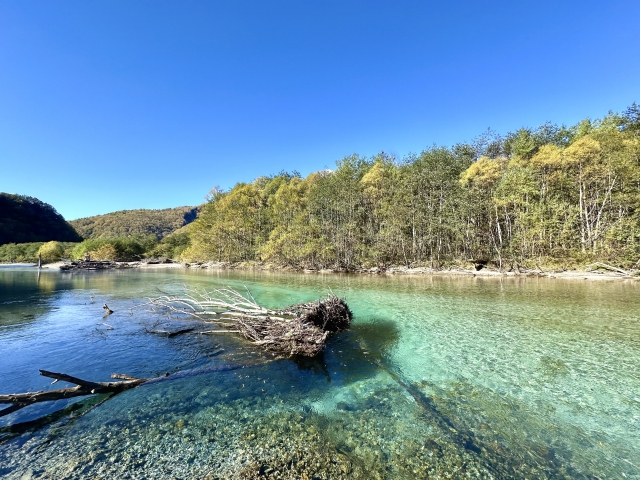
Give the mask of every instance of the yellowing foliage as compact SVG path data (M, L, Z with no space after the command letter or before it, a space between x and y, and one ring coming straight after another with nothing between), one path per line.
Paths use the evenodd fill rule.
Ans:
M92 260L114 261L117 260L117 251L115 247L109 243L105 243L95 250L88 252Z
M563 156L565 163L569 165L576 165L594 163L599 161L602 151L599 142L588 136L584 136L565 149Z
M496 160L483 156L476 161L463 172L460 179L461 183L465 186L470 186L477 189L489 189L493 188L500 178L502 174L504 159Z
M556 145L544 145L539 150L531 159L528 163L532 166L539 169L555 169L561 167L562 163L563 149L562 149Z

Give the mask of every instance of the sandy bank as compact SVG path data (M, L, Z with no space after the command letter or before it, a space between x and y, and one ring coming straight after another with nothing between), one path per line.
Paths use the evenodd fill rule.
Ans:
M385 269L374 268L370 269L360 269L353 272L343 272L331 269L315 270L297 269L268 264L253 263L249 264L238 264L219 262L197 263L170 263L150 264L138 262L128 262L129 267L147 270L188 269L233 270L254 270L278 272L331 274L340 273L348 273L366 275L380 275L393 276L406 275L461 276L499 278L521 278L526 277L571 279L578 280L615 280L640 281L640 276L634 275L625 275L621 273L602 269L585 271L577 270L554 271L532 270L517 272L501 272L496 269L487 268L477 271L472 269L456 268L438 270L426 267L409 268L396 266ZM15 263L11 264L0 264L1 267L37 268L37 264L23 263ZM65 262L58 262L42 265L42 270L58 270Z
M188 268L187 265L180 263L171 263L155 264L151 264L141 263L136 267L143 269L183 269Z
M534 271L518 272L501 272L497 270L485 269L478 271L460 268L454 269L437 270L426 268L417 268L413 269L392 269L381 274L392 275L454 275L478 277L512 277L521 278L525 277L574 279L579 280L640 280L638 276L627 275L606 271L591 271L569 270L557 272Z
M514 272L516 271L506 272L491 268L485 268L479 271L460 267L440 270L427 267L410 268L406 267L390 267L386 269L373 268L369 269L361 269L351 272L345 272L331 269L315 270L297 269L267 264L237 264L216 262L208 263L194 263L182 265L183 267L193 269L244 270L279 271L297 273L320 273L324 274L343 273L349 273L365 275L385 275L389 276L408 275L459 276L503 278L507 277L521 278L526 277L571 279L580 280L617 280L640 281L640 276L634 275L627 275L617 272L601 269L585 271L577 270L551 271L533 270ZM157 265L157 267L167 267L164 265Z

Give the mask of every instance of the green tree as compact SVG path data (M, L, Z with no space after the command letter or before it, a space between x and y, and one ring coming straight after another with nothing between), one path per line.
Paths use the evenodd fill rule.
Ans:
M365 211L364 198L360 181L372 165L368 159L356 155L352 155L337 162L337 170L330 172L323 172L316 177L309 191L309 208L312 219L316 223L325 245L332 245L320 252L320 261L325 265L330 265L336 268L349 270L359 265L363 258Z
M497 257L500 268L502 268L503 251L506 245L504 231L498 206L494 199L495 193L507 164L506 158L502 157L495 159L491 159L487 157L481 157L460 174L460 184L466 189L467 201L465 236L467 240L466 252L469 257L476 260L492 259L494 252Z
M96 251L103 255L109 254L109 260L126 261L134 261L142 259L145 255L145 247L137 240L133 238L128 238L99 239L88 239L76 245L71 252L71 259L82 259L88 253L94 257ZM106 245L111 245L111 247L103 248Z
M639 109L635 103L624 114L610 114L599 120L586 119L571 127L546 123L534 129L522 128L503 137L488 131L469 144L458 144L451 148L433 147L400 160L382 153L370 159L353 154L338 162L334 171L316 172L305 179L284 172L237 185L228 192L214 190L188 234L190 245L183 253L184 258L235 262L260 260L293 267L351 269L374 266L384 267L395 264L443 266L448 263L475 260L495 261L500 267L515 268L547 264L585 263L598 258L629 267L637 264L640 257L640 136L637 129ZM162 243L155 248L171 249Z
M317 175L312 175L304 180L296 177L285 183L281 183L277 191L268 200L269 214L273 228L269 235L268 241L261 246L259 250L260 256L263 260L287 266L313 268L323 268L321 259L325 254L328 247L320 233L319 225L310 215L307 198L310 185L315 181Z
M58 261L61 259L64 253L64 249L63 245L56 241L52 241L43 244L38 250L38 255L40 255L43 263L50 263Z

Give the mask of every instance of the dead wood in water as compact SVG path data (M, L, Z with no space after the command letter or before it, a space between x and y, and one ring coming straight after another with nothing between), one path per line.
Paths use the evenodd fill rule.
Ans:
M195 330L195 328L184 328L186 329L181 329L176 331L156 330L144 330L148 333L166 336L169 338L172 338L176 336L184 334L189 333Z
M178 378L191 375L198 375L211 372L222 372L259 366L269 362L258 361L253 363L246 363L217 366L194 371L179 372L171 375L167 373L159 377L151 378L139 378L124 374L113 373L110 378L122 380L117 382L94 382L85 380L62 373L58 373L40 370L40 375L55 379L52 384L62 381L76 384L76 387L43 391L0 395L0 404L11 404L0 411L0 417L4 416L38 402L53 401L97 394L105 394L106 397L84 410L83 414L92 408L101 404L109 398L123 391L134 388L146 383ZM3 427L0 431L0 443L3 439L2 434L3 429L14 427Z
M182 314L188 315L224 328L201 333L211 334L220 333L238 333L253 343L267 350L286 356L300 355L305 356L314 356L323 351L328 334L349 328L353 316L348 306L343 300L332 294L326 298L318 301L293 305L279 310L268 309L259 305L248 289L244 295L229 287L215 290L211 292L203 292L185 287L183 294L177 296L167 295L151 299L147 305Z
M40 374L46 377L53 378L55 384L58 380L76 384L76 387L53 390L12 394L4 395L0 395L0 404L10 404L12 405L0 411L0 416L3 416L37 402L51 401L95 394L114 393L118 393L125 390L136 387L150 380L151 379L143 379L121 374L112 374L112 378L124 379L122 381L114 382L94 382L88 381L62 373L51 372L44 370L40 370Z
M74 261L67 263L60 266L60 270L64 271L77 270L101 270L114 268L118 268L118 264L116 262L110 261L82 260Z

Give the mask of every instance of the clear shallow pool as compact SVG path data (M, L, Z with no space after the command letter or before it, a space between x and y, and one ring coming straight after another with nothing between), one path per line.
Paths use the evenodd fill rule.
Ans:
M492 279L457 277L378 277L343 275L298 275L243 272L124 271L69 273L0 268L0 394L49 388L50 380L37 375L40 368L103 381L115 372L150 378L170 372L169 378L114 396L82 416L98 399L35 405L0 419L0 476L8 478L444 478L640 478L640 284L546 279ZM185 335L168 339L144 332L155 323L183 325L165 316L130 308L162 289L184 284L207 288L248 286L258 301L272 308L315 299L330 290L346 299L357 317L351 330L332 337L323 359L303 362L273 359L233 337ZM102 318L105 301L116 312L107 319Z

